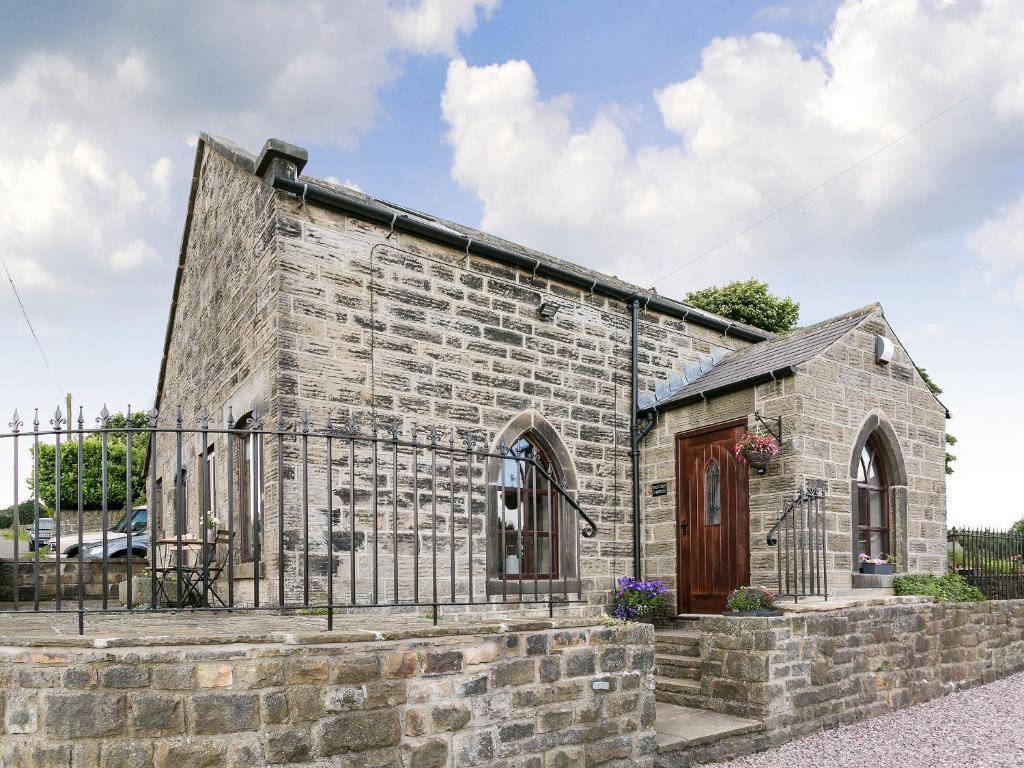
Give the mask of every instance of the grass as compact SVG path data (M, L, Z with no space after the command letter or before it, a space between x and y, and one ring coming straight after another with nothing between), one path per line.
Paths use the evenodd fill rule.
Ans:
M13 529L9 528L0 530L0 536L9 540L13 540L14 536ZM28 541L28 534L25 528L21 527L19 530L19 541L26 542Z

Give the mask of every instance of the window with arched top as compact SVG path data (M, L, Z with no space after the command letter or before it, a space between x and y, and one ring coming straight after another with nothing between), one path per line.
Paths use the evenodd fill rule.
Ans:
M876 557L891 553L890 544L889 489L883 459L876 442L873 438L868 440L861 452L857 474L858 504L858 540L860 552Z
M535 439L528 434L520 437L511 445L505 458L501 460L497 489L498 501L497 530L495 534L501 555L496 565L498 574L508 579L553 579L559 577L560 548L559 539L559 509L558 498L548 478L558 481L561 475L557 467Z
M713 460L708 463L705 473L705 525L721 525L721 503L720 470L717 462Z
M262 453L260 436L250 430L253 415L251 411L236 422L234 438L237 458L235 462L237 476L235 480L238 493L240 533L239 553L243 561L253 560L262 529L263 503Z

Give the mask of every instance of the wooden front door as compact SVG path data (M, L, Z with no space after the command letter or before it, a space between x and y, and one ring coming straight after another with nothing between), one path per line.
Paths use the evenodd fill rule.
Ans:
M724 611L727 593L749 582L749 520L747 467L736 460L732 449L747 427L742 421L678 435L676 444L678 609L680 613L710 613Z

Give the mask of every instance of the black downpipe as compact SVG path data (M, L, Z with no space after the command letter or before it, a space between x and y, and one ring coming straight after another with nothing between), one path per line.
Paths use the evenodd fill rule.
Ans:
M639 302L635 298L631 305L631 398L630 421L630 452L632 475L633 537L633 564L634 578L641 579L641 520L639 467L638 402L638 348Z

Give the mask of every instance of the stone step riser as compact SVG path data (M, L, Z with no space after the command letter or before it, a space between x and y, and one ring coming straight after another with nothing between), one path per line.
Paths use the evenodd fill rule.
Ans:
M671 655L687 657L699 657L701 653L699 644L695 645L686 645L671 643L666 643L657 639L655 642L655 650L656 654Z
M656 701L699 709L703 709L706 703L705 698L698 693L677 693L656 689L655 694Z
M655 667L656 675L676 679L683 679L697 681L702 680L702 671L700 667L686 667L656 663Z

